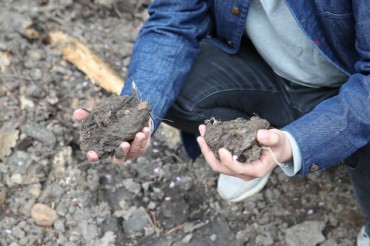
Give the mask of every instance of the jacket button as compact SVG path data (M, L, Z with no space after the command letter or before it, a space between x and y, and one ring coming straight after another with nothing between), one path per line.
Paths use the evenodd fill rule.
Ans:
M319 168L319 166L315 164L314 164L310 166L309 170L313 172L318 170Z
M240 12L239 8L235 7L233 7L231 11L233 13L231 14L238 15L240 14Z
M232 41L228 40L225 42L231 47L233 45Z

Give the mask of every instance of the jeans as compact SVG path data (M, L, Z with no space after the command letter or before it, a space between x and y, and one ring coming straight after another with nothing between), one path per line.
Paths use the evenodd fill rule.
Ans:
M260 56L248 39L244 39L239 52L235 55L228 55L213 45L206 43L201 43L201 51L185 84L175 102L169 110L165 118L170 120L169 124L187 133L198 135L198 125L213 117L218 120L231 120L239 117L248 118L255 115L268 120L273 127L280 128L288 124L311 110L322 101L337 94L340 88L314 88L303 86L286 80L278 76ZM366 219L366 232L370 235L370 145L368 144L347 159L349 174L357 201Z

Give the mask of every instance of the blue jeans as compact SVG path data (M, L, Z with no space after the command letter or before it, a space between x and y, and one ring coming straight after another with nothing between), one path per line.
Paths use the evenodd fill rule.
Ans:
M273 127L280 128L290 123L311 110L322 101L337 94L340 88L312 88L299 85L286 80L278 76L260 56L246 38L245 38L237 55L228 55L213 45L206 43L202 43L200 53L190 75L175 102L169 110L165 118L171 120L170 124L189 134L198 135L198 125L212 117L222 120L231 120L239 117L248 118L257 115L268 120ZM370 146L369 144L358 151L348 159L350 177L357 201L366 219L367 225L366 230L369 236L370 234Z

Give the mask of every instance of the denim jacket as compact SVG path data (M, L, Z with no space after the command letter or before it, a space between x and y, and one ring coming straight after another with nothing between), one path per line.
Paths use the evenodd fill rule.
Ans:
M349 75L349 79L341 86L339 94L321 103L310 112L281 129L290 133L297 143L302 159L301 175L306 175L311 172L326 168L339 162L369 142L370 137L370 0L287 0L285 1L302 30L323 55L339 69ZM214 44L229 54L235 54L238 50L245 26L250 0L154 0L148 9L150 16L138 36L131 59L126 85L120 95L126 95L131 93L131 82L134 81L139 90L143 100L147 100L152 108L152 114L156 130L161 120L176 98L199 52L199 42L204 39Z

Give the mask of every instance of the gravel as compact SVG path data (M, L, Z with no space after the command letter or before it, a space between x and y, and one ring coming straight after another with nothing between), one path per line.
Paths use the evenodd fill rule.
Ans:
M303 177L288 177L279 169L275 169L265 189L248 200L235 204L229 204L219 197L216 190L217 174L212 172L202 157L192 161L183 154L177 131L163 123L155 136L146 155L126 163L122 172L107 159L93 164L86 161L85 155L79 148L79 124L72 120L73 110L80 107L91 108L110 95L91 83L84 74L62 59L61 54L44 43L44 30L61 30L81 40L125 79L134 39L147 16L146 11L147 1L91 0L51 0L19 1L0 1L0 144L0 245L94 245L233 245L354 245L363 220L352 198L352 193L345 166L341 165ZM35 216L35 206L44 208ZM38 37L29 30L36 30L40 33Z

